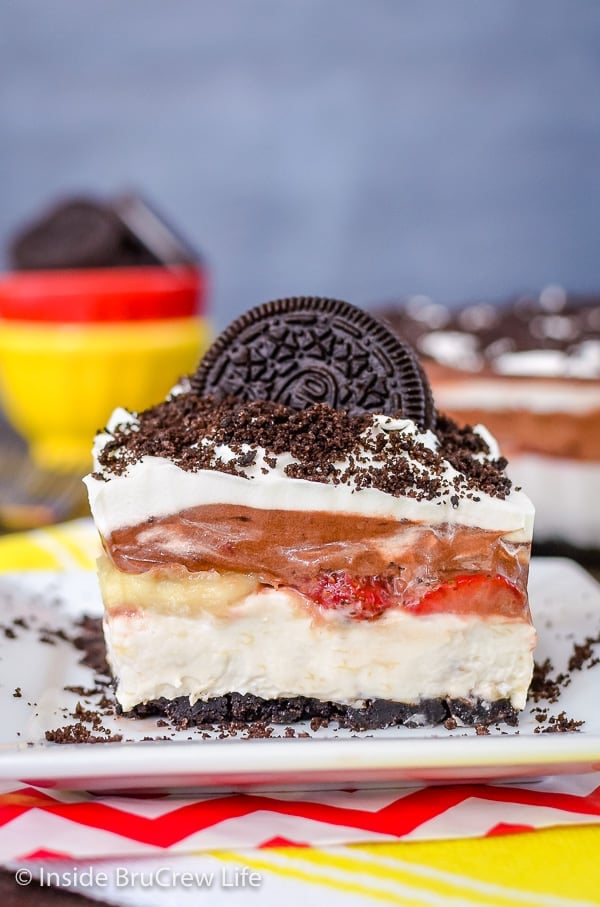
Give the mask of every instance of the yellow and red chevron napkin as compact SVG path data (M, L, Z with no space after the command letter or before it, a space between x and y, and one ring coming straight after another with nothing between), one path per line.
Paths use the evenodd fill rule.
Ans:
M407 904L563 905L600 904L600 774L550 777L531 784L495 785L472 784L392 790L180 795L110 796L34 788L16 780L0 790L0 864L11 868L19 885L34 876L46 884L75 891L116 904L158 905L197 903L204 897L212 904L303 904L311 894L334 904ZM93 569L98 544L91 521L83 520L29 533L0 538L0 571Z

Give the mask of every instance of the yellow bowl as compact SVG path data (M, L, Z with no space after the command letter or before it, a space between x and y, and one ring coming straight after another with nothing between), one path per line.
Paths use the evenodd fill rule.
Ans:
M84 471L91 465L91 445L95 432L104 426L112 410L119 405L136 412L160 401L181 376L194 370L209 341L210 330L204 318L188 318L112 323L63 324L15 321L0 321L0 389L5 414L27 441L33 458L42 468Z

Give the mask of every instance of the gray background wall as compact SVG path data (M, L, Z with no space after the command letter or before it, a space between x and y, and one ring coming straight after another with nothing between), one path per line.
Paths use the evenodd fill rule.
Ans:
M206 255L213 275L213 312L218 326L252 305L284 294L334 294L362 305L418 291L449 302L483 296L494 298L553 282L578 290L600 290L600 3L594 0L320 0L77 0L3 0L0 13L0 249L13 231L50 201L72 191L108 193L132 186L145 191Z

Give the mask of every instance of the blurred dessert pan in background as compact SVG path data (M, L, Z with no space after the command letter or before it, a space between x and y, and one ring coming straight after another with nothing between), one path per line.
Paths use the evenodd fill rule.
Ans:
M500 303L481 301L449 308L421 295L379 306L376 312L397 332L414 343L430 378L438 408L461 422L485 424L497 438L514 483L523 487L536 505L534 552L569 555L591 563L600 561L600 405L600 297L569 295L562 287L548 286L538 294L525 294Z

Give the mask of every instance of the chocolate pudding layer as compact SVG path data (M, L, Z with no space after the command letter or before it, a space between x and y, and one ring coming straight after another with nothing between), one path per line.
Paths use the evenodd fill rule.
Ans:
M260 582L272 585L298 586L324 573L344 571L354 576L377 576L396 577L407 590L424 583L424 589L434 576L437 584L465 572L479 572L489 575L501 575L524 589L526 583L530 544L505 542L500 533L447 524L431 527L408 522L320 512L267 510L229 505L205 505L138 525L116 530L105 540L105 548L113 564L122 572L141 573L160 566L180 565L191 571L216 570L258 575Z

